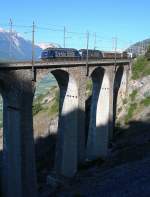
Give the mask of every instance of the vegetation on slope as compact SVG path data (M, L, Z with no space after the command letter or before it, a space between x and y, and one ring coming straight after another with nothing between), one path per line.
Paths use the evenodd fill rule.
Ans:
M120 125L129 124L129 122L140 118L140 117L144 117L147 118L146 115L147 117L146 113L148 112L148 108L150 107L150 88L149 84L150 66L150 58L147 57L149 56L140 56L134 61L132 69L132 72L131 81L129 81L129 91L130 93L128 97L123 99L122 104L122 106L119 106L118 114L117 125ZM134 81L132 81L133 78Z
M137 58L133 64L132 71L132 79L133 79L135 80L145 76L150 75L150 60L149 60L145 57L143 56L141 56Z
M56 87L52 87L50 90L50 92L45 93L47 94L39 95L34 101L33 106L32 111L33 109L33 115L39 114L38 113L43 111L44 112L48 112L49 115L52 116L56 115L58 112L59 102L59 98L58 89ZM51 96L51 98L48 102L48 100ZM48 97L47 98L47 99L44 98Z
M146 108L144 107L149 107L150 105L150 96L145 94L145 97L139 100L138 100L135 98L138 93L138 92L137 91L138 90L133 90L133 92L129 95L129 99L127 109L127 113L125 117L125 123L128 124L130 120L131 121L134 117L135 116L137 116L135 115L141 112ZM135 93L136 92L137 92L137 93L135 95ZM134 94L134 98L133 97Z

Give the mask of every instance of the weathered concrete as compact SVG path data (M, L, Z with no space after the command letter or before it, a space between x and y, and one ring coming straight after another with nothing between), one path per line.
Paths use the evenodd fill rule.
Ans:
M57 71L52 71L58 82L60 89L60 106L59 115L58 132L58 136L56 154L56 172L65 176L72 176L76 173L77 169L77 119L78 99L78 90L76 82L73 77L66 72L65 71L55 70Z
M111 142L113 138L114 131L113 122L114 118L113 120L114 113L113 115L113 109L114 95L114 91L113 89L114 85L114 81L116 69L117 68L113 66L109 68L109 80L110 84L108 85L110 85L109 92L110 90L109 95L110 93L109 100L109 142Z
M1 72L0 77L2 81L2 86L3 106L3 114L4 112L3 121L3 173L2 177L3 185L3 196L8 197L12 196L19 197L32 196L37 197L36 176L35 170L34 149L33 133L32 124L32 109L33 91L33 87L31 79L30 81L31 71L9 71L4 74Z
M87 158L90 159L95 159L99 157L103 157L107 156L108 147L109 133L109 111L110 107L109 102L110 90L109 71L108 69L104 70L103 68L97 68L92 74L93 86L93 90L91 108L90 123L89 128L89 132L87 146Z

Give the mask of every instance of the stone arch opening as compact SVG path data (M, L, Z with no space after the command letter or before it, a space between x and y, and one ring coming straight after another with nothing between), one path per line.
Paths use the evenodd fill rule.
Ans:
M121 94L120 90L122 83L123 75L124 71L124 67L119 67L116 72L114 80L113 91L113 128L115 128L116 118L118 112L119 106L118 108L120 100L122 95L121 96L122 92Z
M96 159L100 157L105 157L107 154L108 143L109 127L109 105L110 87L109 72L102 67L98 67L92 72L91 76L93 84L92 95L91 103L89 127L87 145L87 155L88 159Z
M37 181L39 188L44 187L42 186L46 184L46 178L48 175L50 171L54 166L55 153L56 139L57 135L58 119L59 89L57 81L53 75L51 74L50 70L46 69L45 71L41 70L37 71L37 81L35 84L35 90L32 108L33 120L33 128L34 132L35 148L36 163L37 173Z

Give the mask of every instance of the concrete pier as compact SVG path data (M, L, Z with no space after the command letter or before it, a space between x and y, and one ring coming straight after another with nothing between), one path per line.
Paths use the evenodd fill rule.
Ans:
M60 91L60 107L59 114L58 133L56 155L55 167L57 173L68 177L72 177L77 171L77 124L78 116L77 118L78 112L78 90L77 85L75 81L71 75L69 75L63 71L55 71L57 72L53 72L53 73L57 80L59 85ZM61 78L59 77L61 74Z
M109 88L110 88L109 74L108 70L101 69L99 68L92 73L93 86L93 90L91 108L90 123L89 128L89 132L87 146L87 158L91 160L92 159L96 159L100 157L106 157L107 155L108 148L109 134L109 100L110 92Z
M4 113L3 120L3 161L2 184L2 191L4 197L9 197L13 196L18 197L26 197L24 196L33 197L37 197L36 176L35 166L34 147L33 133L32 122L32 109L33 91L33 87L32 82L30 79L30 72L18 71L15 71L8 73L7 77L3 78L2 94L3 98L3 115Z

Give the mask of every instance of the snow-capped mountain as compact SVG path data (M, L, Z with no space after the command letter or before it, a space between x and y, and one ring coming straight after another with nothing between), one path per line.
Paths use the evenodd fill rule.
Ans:
M15 32L9 33L10 32L3 30L1 27L0 29L0 60L31 60L32 54L32 45L31 41L25 39ZM35 59L39 59L42 50L43 49L38 46L35 46Z
M40 44L36 44L41 48L43 49L50 48L60 48L61 46L59 44L55 43L38 43Z

